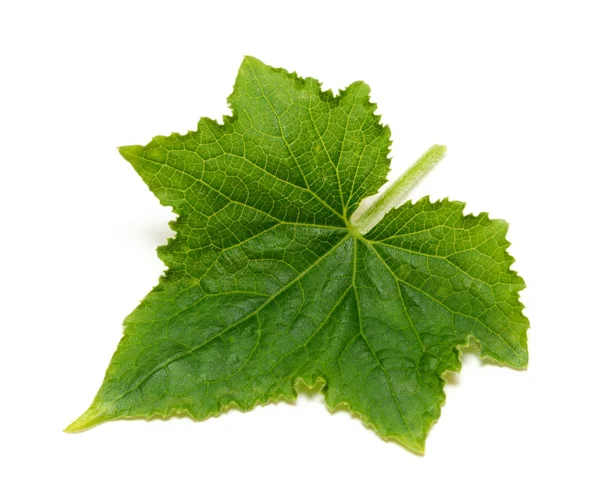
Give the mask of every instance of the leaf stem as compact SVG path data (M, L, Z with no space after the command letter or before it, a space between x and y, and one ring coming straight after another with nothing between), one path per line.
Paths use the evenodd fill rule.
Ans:
M363 236L378 223L388 211L400 205L402 197L430 170L442 159L446 151L446 146L438 145L434 145L426 152L396 180L386 189L362 212L357 217L357 212L354 212L350 219L351 223L358 231Z

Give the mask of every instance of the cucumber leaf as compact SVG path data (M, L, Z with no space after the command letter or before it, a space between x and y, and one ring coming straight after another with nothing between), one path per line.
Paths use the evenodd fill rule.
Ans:
M444 398L443 372L460 370L459 346L476 339L483 355L515 368L525 368L528 359L526 333L528 326L518 296L525 282L512 270L504 221L463 214L464 203L424 199L395 208L390 203L368 222L354 214L363 198L375 194L385 182L389 167L390 129L381 125L365 83L355 82L336 96L320 89L320 83L245 57L229 100L232 112L221 124L203 117L196 132L154 138L147 146L126 146L119 149L164 206L171 206L178 217L171 225L177 235L157 250L168 269L157 285L125 320L124 334L91 407L66 430L76 433L110 419L163 417L184 414L199 421L233 407L244 411L273 401L296 399L298 381L311 386L321 383L328 408L346 407L385 439L391 439L420 454L429 428L439 417Z

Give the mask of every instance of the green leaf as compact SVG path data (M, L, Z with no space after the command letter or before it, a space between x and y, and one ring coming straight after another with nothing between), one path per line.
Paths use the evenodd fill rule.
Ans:
M77 432L112 419L165 417L184 413L199 421L233 407L243 410L282 399L295 400L297 381L312 386L321 381L328 408L346 407L380 435L422 454L427 431L439 416L444 397L442 373L460 370L458 346L477 339L483 355L518 369L527 366L526 332L528 324L517 296L525 283L510 267L513 261L506 251L506 222L463 213L463 203L423 199L392 210L396 195L443 155L443 147L434 147L392 192L385 195L361 217L352 216L361 201L384 185L389 168L390 130L380 124L366 84L355 82L337 96L320 90L319 82L267 66L250 56L243 61L229 102L234 113L221 124L203 117L196 132L154 138L148 145L123 147L120 151L165 206L172 206L178 217L171 225L177 235L157 251L168 269L155 288L125 320L124 334L92 406L66 430Z

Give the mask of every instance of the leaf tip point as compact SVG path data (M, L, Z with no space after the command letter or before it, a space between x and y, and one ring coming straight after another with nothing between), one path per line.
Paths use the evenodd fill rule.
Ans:
M63 432L71 434L85 431L108 420L105 410L98 407L92 404L83 414L65 428Z
M126 158L127 156L139 154L142 147L138 145L130 145L126 146L121 146L117 147L118 152L124 157Z
M242 65L262 66L266 66L265 65L262 61L257 58L253 56L245 54L243 57Z
M67 426L67 427L63 429L64 434L65 433L72 434L80 432L86 430L87 428L83 426L81 422L80 423L80 418L78 418Z
M392 440L406 449L415 455L422 457L426 456L425 455L425 443L424 439L422 440L415 440L409 441L404 438L399 438L401 437L395 438L395 436Z

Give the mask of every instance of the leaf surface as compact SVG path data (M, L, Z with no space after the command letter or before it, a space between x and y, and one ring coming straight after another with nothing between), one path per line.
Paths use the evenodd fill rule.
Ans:
M177 235L157 251L168 269L155 288L125 320L124 334L92 406L66 430L79 431L111 419L164 417L184 413L199 421L234 406L242 410L280 399L296 399L295 383L302 381L311 386L321 381L327 405L332 409L345 406L383 437L422 454L427 431L439 416L444 397L442 373L461 369L457 347L474 338L480 343L482 354L517 369L527 366L526 332L528 324L517 296L525 283L510 267L505 221L463 214L463 204L446 200L432 203L427 198L393 209L364 236L349 220L361 201L384 185L389 168L390 130L380 124L366 84L355 82L337 96L321 91L319 82L267 66L250 56L243 61L229 102L234 113L221 124L202 118L196 132L154 138L148 145L119 148L163 205L172 206L178 217L171 225Z

